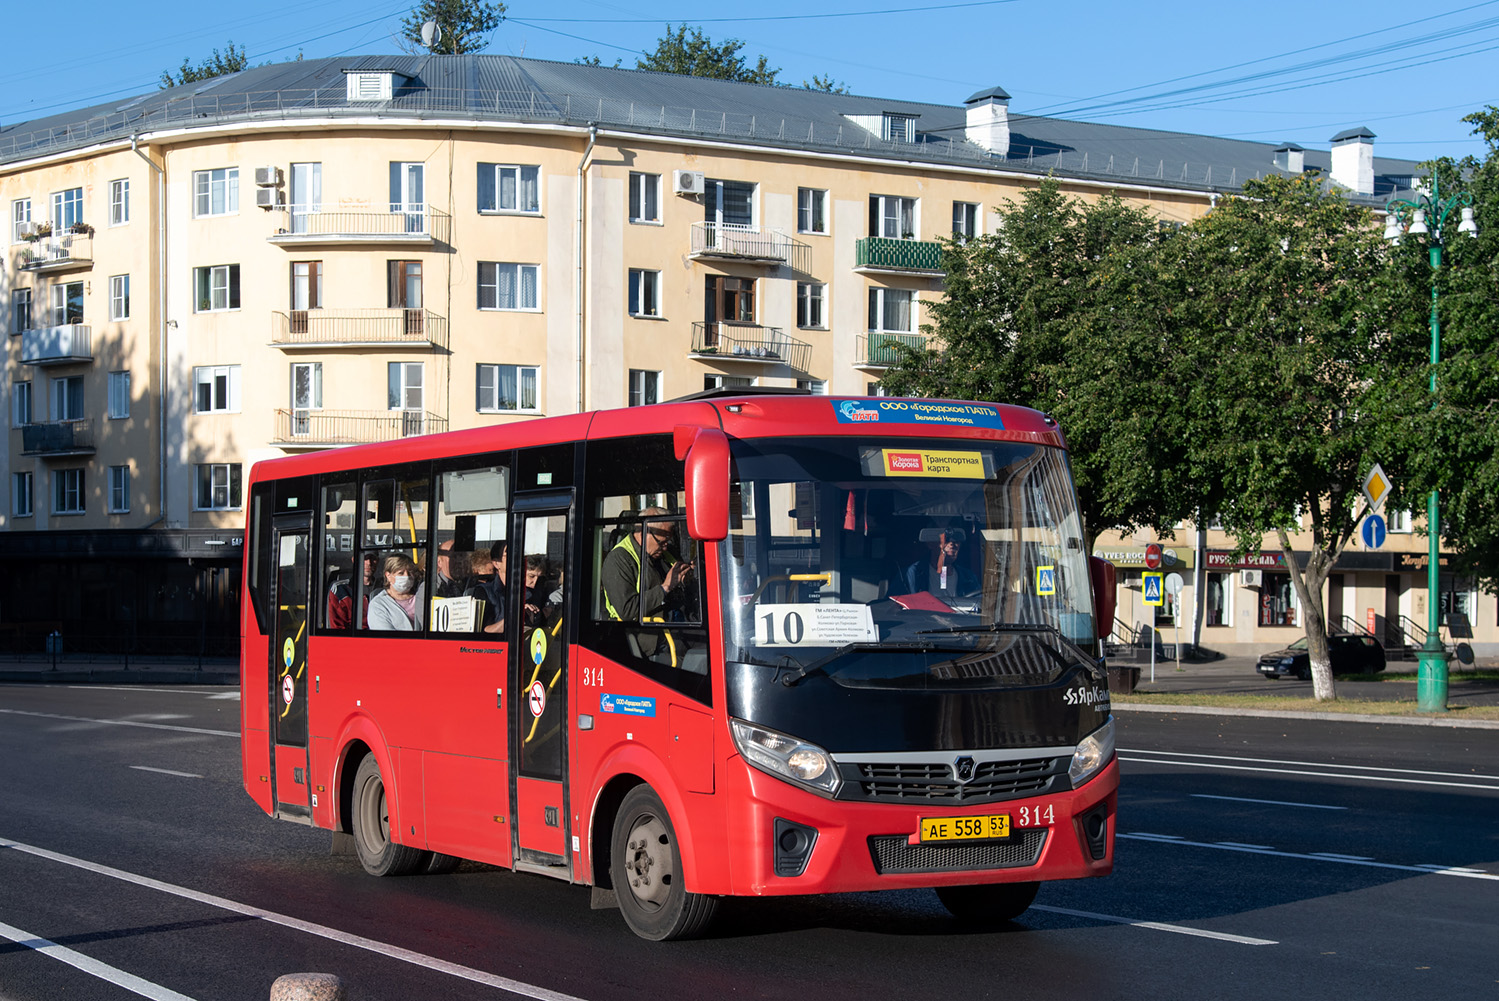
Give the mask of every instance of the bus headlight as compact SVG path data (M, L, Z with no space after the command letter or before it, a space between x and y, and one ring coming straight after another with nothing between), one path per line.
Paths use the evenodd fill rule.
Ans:
M820 747L760 726L735 719L730 721L732 734L740 754L754 766L829 796L836 792L840 784L840 779L831 757Z
M1114 756L1115 750L1115 725L1111 715L1102 727L1096 730L1077 745L1069 767L1068 774L1075 789L1093 777L1107 765Z

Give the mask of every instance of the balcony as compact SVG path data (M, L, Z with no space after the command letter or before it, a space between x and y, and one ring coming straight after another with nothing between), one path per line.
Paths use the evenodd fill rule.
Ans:
M21 364L37 366L49 366L92 362L91 341L91 329L88 325L77 323L24 330L21 335Z
M856 241L856 272L866 274L910 275L922 277L942 277L945 273L941 266L941 245L935 242L908 240L883 237L867 237Z
M810 363L811 345L786 335L780 328L743 324L694 322L690 355L696 358L727 362L741 362L765 365L785 364L799 371L806 372Z
M294 205L273 210L279 214L278 230L268 238L270 243L292 249L313 246L359 245L407 245L430 246L436 243L449 243L451 231L451 216L428 205L392 206L385 210L367 209L331 210Z
M32 273L48 273L91 267L93 262L92 247L92 236L87 233L76 233L68 232L29 240L22 249L21 271Z
M797 241L778 231L761 231L756 227L695 221L691 226L691 260L715 260L773 266L788 264L805 274L810 270L810 245Z
M900 359L902 346L920 351L926 348L928 340L925 334L912 333L870 332L856 337L856 357L855 366L862 369L883 370L897 363Z
M429 349L446 347L447 319L424 309L373 308L348 310L310 309L273 313L272 346L287 350L315 349L326 350L370 348Z
M387 441L420 434L444 432L448 429L448 418L421 411L387 410L379 411L351 411L292 409L279 409L275 411L276 428L272 442L285 448L317 449Z
M91 420L67 420L22 425L22 455L56 458L93 455L95 451Z

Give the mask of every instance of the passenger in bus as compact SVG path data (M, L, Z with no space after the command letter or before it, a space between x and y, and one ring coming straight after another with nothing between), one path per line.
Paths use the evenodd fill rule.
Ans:
M432 580L431 594L435 597L458 597L466 594L472 583L465 572L467 563L466 554L454 554L453 550L454 542L451 538L439 544L436 559L436 573Z
M690 561L678 559L668 548L675 535L672 523L646 521L632 534L625 535L605 557L600 571L605 607L611 619L634 622L665 619L689 610L695 597L695 590L689 586L694 568ZM667 514L662 508L648 508L640 513L645 516Z
M525 557L525 584L522 629L529 629L540 623L543 617L543 608L546 603L550 582L545 580L547 569L547 559L536 553Z
M386 557L383 568L386 589L370 600L366 616L366 627L373 630L417 631L422 628L422 611L424 596L418 568L414 561L401 553Z
M482 598L486 603L483 628L486 633L503 635L505 631L505 619L508 597L508 589L506 581L508 553L508 545L504 540L493 544L489 552L495 575L489 580L480 582L469 592L471 596Z
M351 580L341 575L332 582L327 599L327 627L332 630L348 631L353 625L353 588ZM366 553L363 559L363 577L364 591L362 601L362 610L367 610L370 598L379 588L376 583L378 559L375 553Z
M916 561L906 568L904 576L908 593L928 592L939 597L965 597L977 594L981 587L978 577L963 563L961 550L967 535L961 528L950 527L938 532L928 558ZM929 530L922 532L924 542Z

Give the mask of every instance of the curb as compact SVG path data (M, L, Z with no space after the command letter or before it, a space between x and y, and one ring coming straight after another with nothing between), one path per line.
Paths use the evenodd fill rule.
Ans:
M116 668L95 670L56 670L12 671L0 670L0 683L67 684L146 684L239 686L239 674L212 670L123 670Z
M1130 711L1211 715L1346 722L1499 730L1499 721L1451 719L1440 715L1424 716L1402 716L1285 710L1241 709L1221 707L1142 703L1126 704L1115 702L1111 704L1111 712Z

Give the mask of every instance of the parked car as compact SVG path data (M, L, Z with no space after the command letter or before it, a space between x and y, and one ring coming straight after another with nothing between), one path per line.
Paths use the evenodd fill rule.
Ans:
M1371 637L1360 635L1336 634L1328 637L1332 674L1382 672L1386 663L1385 651L1381 645ZM1307 639L1303 637L1290 644L1287 648L1263 655L1258 659L1257 671L1268 677L1294 676L1303 680L1310 680L1311 672Z

